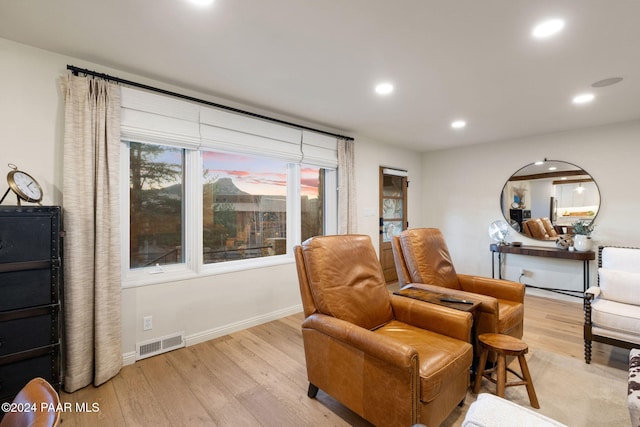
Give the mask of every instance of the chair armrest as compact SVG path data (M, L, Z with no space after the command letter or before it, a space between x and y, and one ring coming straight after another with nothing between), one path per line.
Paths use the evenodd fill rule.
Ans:
M524 303L525 289L525 285L520 283L506 280L497 279L461 274L457 274L458 278L462 288L462 290L491 296L495 298L522 303Z
M403 369L411 369L415 364L414 360L418 355L416 350L407 344L403 344L389 337L378 334L349 322L319 313L314 313L305 319L302 324L303 329L313 329L328 336L333 339L344 343L355 348L364 353L390 364Z
M431 292L445 294L464 299L468 299L481 302L480 311L485 313L498 315L498 303L497 299L491 296L482 294L476 293L435 285L420 283L411 283L405 286L422 289Z
M597 286L592 286L585 291L585 298L589 301L599 296L601 292L601 288Z
M408 324L467 342L471 342L471 328L473 320L471 313L421 301L414 299L396 295L391 295L391 303L396 319Z
M585 292L584 297L584 308L585 330L585 339L592 336L591 328L592 324L592 302L595 298L599 296L601 292L601 288L597 286L589 287Z

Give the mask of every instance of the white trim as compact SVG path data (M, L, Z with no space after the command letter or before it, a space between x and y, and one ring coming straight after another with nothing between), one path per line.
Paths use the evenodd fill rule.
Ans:
M278 310L272 312L235 322L205 331L190 335L186 337L186 343L187 347L214 339L246 329L302 312L302 304L297 305Z
M338 196L337 173L337 169L325 169L325 186L324 193L325 197L324 204L325 213L324 218L324 234L329 235L338 234Z
M389 168L383 168L383 173L384 175L388 175L404 177L408 177L408 171L404 170Z
M155 267L150 267L143 269L133 269L123 276L122 289L131 288L188 280L203 277L264 268L283 265L294 264L295 262L292 254L278 255L265 257L221 262L201 265L197 272L186 267L185 264L167 265L161 267L163 271L159 273L154 272Z
M289 254L284 255L277 255L262 257L238 260L227 261L215 263L204 264L200 271L200 275L210 275L225 274L235 272L281 265L291 264L295 262L293 255Z
M131 351L133 352L129 352L123 353L122 360L123 358L123 366L126 366L135 364L136 360L136 351Z
M300 243L301 237L301 192L300 188L301 174L299 165L290 163L287 168L287 187L286 214L287 222L286 226L287 232L287 254L293 254L293 249L295 245Z
M157 284L197 278L198 274L194 270L190 269L183 263L181 264L173 264L156 267L155 266L144 268L129 269L124 273L122 281L122 288L130 288ZM127 266L130 260L127 259Z
M198 269L200 256L198 254L202 245L202 191L201 152L193 150L185 150L184 181L183 226L182 244L184 249L184 261L188 269L197 273Z

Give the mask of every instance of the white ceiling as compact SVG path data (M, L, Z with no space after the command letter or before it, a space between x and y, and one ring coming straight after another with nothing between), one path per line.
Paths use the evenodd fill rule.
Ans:
M640 119L640 0L217 0L210 8L195 7L185 0L0 0L0 37L118 69L328 127L347 135L361 135L423 151L514 138ZM566 19L565 30L553 39L538 41L529 36L534 24L552 16ZM572 96L590 89L597 97L591 105L573 106ZM373 86L384 79L396 85L393 94L382 98L374 93ZM603 88L590 88L591 83L608 77L624 77L620 84ZM469 126L457 132L449 127L451 120L464 117Z

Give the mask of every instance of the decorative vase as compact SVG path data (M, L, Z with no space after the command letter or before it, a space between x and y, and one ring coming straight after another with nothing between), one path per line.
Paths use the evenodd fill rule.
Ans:
M587 251L591 251L592 245L591 237L586 235L575 235L574 238L574 246L575 250L583 252Z

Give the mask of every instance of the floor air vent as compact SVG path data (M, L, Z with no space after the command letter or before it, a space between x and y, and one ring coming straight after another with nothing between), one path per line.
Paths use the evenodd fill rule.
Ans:
M149 341L141 342L136 344L136 360L140 360L152 356L167 352L178 348L185 347L184 332L178 332L178 333L157 338Z

